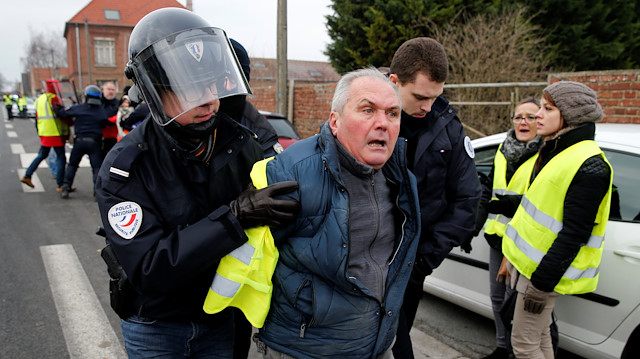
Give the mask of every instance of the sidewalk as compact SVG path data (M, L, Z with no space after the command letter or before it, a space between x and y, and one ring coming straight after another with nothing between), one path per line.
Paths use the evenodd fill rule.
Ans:
M410 333L412 340L415 358L418 359L434 358L441 359L468 359L456 350L439 341L423 332L413 327Z

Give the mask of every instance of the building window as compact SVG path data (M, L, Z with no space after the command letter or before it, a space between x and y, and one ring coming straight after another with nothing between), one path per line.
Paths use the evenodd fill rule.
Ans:
M106 38L97 38L94 40L95 48L95 62L96 66L115 66L115 40Z
M121 19L120 16L119 10L105 9L104 10L104 16L106 20L113 20L118 21Z

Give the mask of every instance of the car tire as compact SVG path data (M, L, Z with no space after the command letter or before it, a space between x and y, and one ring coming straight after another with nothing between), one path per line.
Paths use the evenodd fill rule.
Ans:
M640 358L640 326L637 326L631 334L623 351L620 359L625 359Z

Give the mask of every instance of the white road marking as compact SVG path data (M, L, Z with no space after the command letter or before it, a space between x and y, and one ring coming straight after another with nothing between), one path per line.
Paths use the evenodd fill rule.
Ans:
M20 156L21 166L24 168L28 168L31 163L37 155L37 153L21 153ZM84 155L79 164L79 167L90 167L90 163L88 155ZM48 168L48 162L46 158L40 163L39 168ZM66 155L67 159L67 164L70 155L69 151L64 155ZM52 151L53 149L49 150Z
M11 124L7 124L9 123L5 124L5 128L9 129L13 129L13 125Z
M32 177L31 178L32 183L34 186L34 188L32 188L23 183L21 183L23 191L26 193L40 192L44 192L45 191L43 186L36 173L33 173ZM26 171L26 169L19 169L17 170L19 179L23 177Z
M40 249L46 272L48 278L69 354L71 359L98 358L127 358L115 333L81 265L73 248L70 244L41 246Z
M22 144L10 144L12 154L21 154L26 153Z
M18 136L16 132L14 131L7 131L7 136L11 138L17 138Z

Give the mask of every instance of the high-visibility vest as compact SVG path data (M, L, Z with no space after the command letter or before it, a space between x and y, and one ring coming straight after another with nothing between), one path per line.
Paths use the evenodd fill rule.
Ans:
M514 173L508 184L506 183L507 161L500 149L502 147L502 143L495 155L494 164L494 175L493 182L492 199L497 199L496 195L520 195L524 193L528 187L531 174L538 155L537 153L519 166ZM493 234L502 237L505 231L507 223L512 219L502 214L496 214L490 213L484 227L485 234Z
M23 96L21 97L19 97L17 103L20 111L21 111L26 108L27 102L27 98Z
M507 226L502 243L503 253L518 272L529 279L555 240L562 227L564 204L567 191L576 173L585 160L595 155L600 155L611 168L604 154L594 141L586 140L573 145L556 155L541 171L527 190L513 218ZM612 172L608 190L600 204L589 240L580 250L554 289L555 292L562 294L577 294L590 292L596 289L599 276L599 267L603 250L604 236L610 208Z
M68 125L64 123L59 119L56 116L51 105L51 99L56 95L49 93L45 93L37 98L36 103L37 127L39 136L65 136L69 134Z
M3 98L5 106L9 106L13 104L13 100L10 96L6 95L3 95Z
M269 227L262 226L244 230L249 240L248 241L221 259L203 306L204 311L209 314L215 314L230 306L241 309L248 321L256 328L262 327L269 311L273 286L271 279L276 267L279 254ZM254 163L251 175L254 186L259 189L267 186L266 169L266 164L274 157Z

